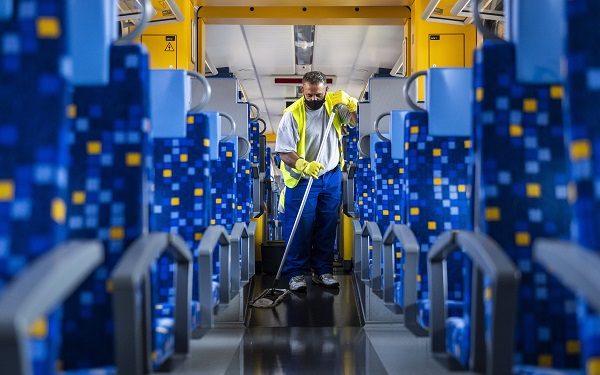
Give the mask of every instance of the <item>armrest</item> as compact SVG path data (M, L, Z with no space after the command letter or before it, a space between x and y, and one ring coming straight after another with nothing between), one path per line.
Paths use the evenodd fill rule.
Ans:
M231 251L232 257L230 275L231 273L231 297L235 296L238 293L241 286L241 274L247 274L250 246L250 234L245 223L238 222L234 224L230 237ZM239 262L240 258L242 261L241 269Z
M175 287L175 312L174 316L175 324L175 353L188 353L190 336L190 314L192 266L192 253L180 236L168 233L151 233L139 237L136 241L131 244L114 269L111 276L114 288L113 295L113 313L115 321L115 344L116 362L119 373L140 374L149 372L152 367L151 362L151 329L152 325L151 318L151 289L150 269L162 254L167 253L172 256L177 265ZM139 289L142 288L142 312L139 308Z
M418 263L418 259L420 247L412 230L406 225L392 223L385 232L383 239L383 295L385 303L394 304L394 285L393 281L394 273L394 262L395 256L394 243L398 239L403 252L404 266L404 278L402 288L404 289L402 305L405 317L405 326L417 326L417 284L416 286Z
M101 242L93 240L70 240L58 245L34 261L18 275L7 287L0 298L0 361L4 374L32 374L27 332L30 325L34 320L49 313L52 309L61 304L104 260L104 250Z
M353 250L352 248L353 253L352 257L354 265L354 274L360 274L362 268L361 267L362 263L361 262L361 256L362 252L361 247L361 240L362 226L358 220L352 220L353 236Z
M253 218L257 218L261 216L264 212L264 190L265 192L264 180L265 172L259 172L259 165L253 163L251 166L251 175L253 180L252 191L253 208L252 215Z
M372 246L372 252L373 266L372 275L370 279L372 291L381 291L381 272L379 267L381 256L381 247L382 237L378 225L374 222L366 222L363 227L361 235L361 261L362 265L361 274L361 278L364 282L369 281L369 238L371 238ZM374 268L377 264L377 269Z
M433 245L428 254L428 265L430 308L430 338L433 352L445 352L446 335L445 324L446 315L445 308L446 291L447 289L444 262L448 255L458 248L473 261L472 310L471 346L472 350L470 357L473 371L483 371L487 374L507 374L512 372L514 327L516 320L516 303L520 273L499 245L489 237L482 234L464 231L444 232ZM484 319L483 288L482 275L487 275L491 280L491 303L490 344L486 346L484 332L485 328ZM482 350L486 347L486 353L473 353L478 349Z
M355 197L355 182L354 177L357 167L358 166L353 164L348 167L348 171L342 173L342 181L343 213L350 217L355 218L359 215L354 211Z
M229 284L228 265L230 261L229 256L231 247L228 234L224 226L218 225L208 226L204 233L198 249L199 275L199 295L201 310L201 320L200 325L204 328L212 328L213 322L212 294L213 254L218 244L220 246L219 258L220 262L219 278L220 286L220 295L221 303L228 303L229 291Z
M248 247L247 252L243 255L241 280L244 285L255 275L255 238L256 234L257 222L251 221L247 226L246 230L248 234Z
M600 272L600 257L599 255L576 244L565 241L549 239L537 239L533 244L533 255L535 260L543 265L565 285L571 289L575 294L582 296L586 303L590 305L596 311L600 312Z

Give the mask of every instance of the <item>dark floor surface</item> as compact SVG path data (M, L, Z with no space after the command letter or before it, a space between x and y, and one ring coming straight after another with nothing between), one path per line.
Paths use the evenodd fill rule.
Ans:
M328 289L314 283L307 277L307 293L294 292L276 308L270 309L250 308L246 326L234 328L213 328L200 338L192 340L190 353L185 359L174 365L168 373L172 375L240 375L244 374L269 375L335 374L348 375L382 375L393 374L434 375L448 373L431 355L427 337L416 337L401 325L395 324L362 325L357 308L353 275L339 272L335 276L340 282L340 289ZM272 287L274 279L273 275L255 275L250 301L262 292ZM277 288L287 288L287 281L281 280Z

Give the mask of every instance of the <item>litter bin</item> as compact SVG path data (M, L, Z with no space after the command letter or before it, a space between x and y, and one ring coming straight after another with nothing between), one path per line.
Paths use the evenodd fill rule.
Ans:
M262 264L263 272L267 274L277 274L283 255L285 251L286 242L282 240L271 240L261 244Z

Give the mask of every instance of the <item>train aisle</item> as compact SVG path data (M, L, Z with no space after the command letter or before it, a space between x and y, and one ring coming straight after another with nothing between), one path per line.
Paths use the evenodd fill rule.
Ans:
M308 289L307 293L293 293L276 309L250 309L247 328L212 328L198 339L191 340L191 355L177 363L171 363L170 375L196 375L203 374L218 375L259 374L331 374L374 375L397 374L432 375L448 372L433 358L428 346L428 338L417 338L399 324L372 324L363 326L358 312L352 274L336 273L336 277L340 282L340 289L327 289L313 283L307 278ZM251 298L271 286L274 278L269 275L256 275ZM458 375L462 372L452 372Z

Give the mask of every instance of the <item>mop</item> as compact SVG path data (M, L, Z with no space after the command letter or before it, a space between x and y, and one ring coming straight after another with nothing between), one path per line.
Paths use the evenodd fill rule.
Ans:
M272 287L262 292L256 299L249 303L250 306L258 308L273 308L279 305L291 293L289 289L278 289L277 285L280 279L283 267L292 242L309 194L313 182L313 178L309 178L308 184L305 192L288 241L276 276ZM319 162L323 147L333 123L333 120L337 112L338 104L333 109L330 117L315 160Z

